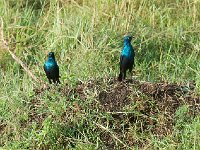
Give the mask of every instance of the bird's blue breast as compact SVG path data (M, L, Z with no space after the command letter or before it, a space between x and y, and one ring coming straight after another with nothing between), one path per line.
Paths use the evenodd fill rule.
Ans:
M45 62L44 67L47 69L45 70L49 70L49 71L55 68L56 66L57 68L57 63L53 60L49 60Z
M55 64L54 66L54 63L48 62L45 63L45 68L48 70L52 70L50 69L54 68Z
M121 55L126 57L130 59L133 59L134 57L134 51L132 46L130 45L125 45L122 51Z

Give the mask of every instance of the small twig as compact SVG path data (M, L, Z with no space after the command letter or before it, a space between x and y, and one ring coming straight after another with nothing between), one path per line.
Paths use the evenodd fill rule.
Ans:
M2 26L3 28L3 22L1 18L0 34L0 40L3 47L3 49L7 50L15 61L21 65L22 67L34 81L38 83L43 84L44 88L48 87L47 86L44 82L36 77L28 68L15 54L11 51L6 40L4 40L3 31Z
M126 147L130 149L130 147L123 142L111 131L107 128L100 124L96 123L95 122L96 126L97 126L105 131L109 132L113 138L119 142Z
M132 114L136 112L134 112L106 112L109 114Z

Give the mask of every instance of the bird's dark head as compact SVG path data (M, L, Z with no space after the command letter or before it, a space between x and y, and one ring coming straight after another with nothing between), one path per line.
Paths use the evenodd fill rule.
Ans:
M126 43L130 43L132 39L132 36L128 35L125 35L124 38L124 42Z
M54 52L49 52L48 54L48 58L53 58L55 61L55 57Z

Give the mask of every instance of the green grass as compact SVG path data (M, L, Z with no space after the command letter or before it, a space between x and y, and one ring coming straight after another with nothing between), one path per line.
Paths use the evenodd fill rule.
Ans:
M196 83L195 91L198 95L200 88L200 15L200 2L196 0L168 0L164 1L158 0L133 0L135 1L111 0L106 1L100 0L93 1L85 0L70 1L64 0L38 0L34 1L26 0L0 0L0 17L1 25L3 25L4 37L9 42L9 47L29 68L36 76L46 82L48 81L43 70L43 64L46 59L46 52L50 51L54 51L60 68L61 82L63 82L62 89L66 83L71 87L75 87L79 81L86 81L92 79L97 80L101 78L117 77L119 70L118 66L120 53L123 45L123 35L130 31L134 36L132 44L136 51L136 60L135 75L137 80L154 82L165 81L172 83L188 83L192 81ZM107 131L98 131L95 122L99 122L100 118L109 118L106 113L99 113L97 105L94 110L87 107L96 100L94 97L95 93L90 93L85 102L73 95L66 100L55 88L44 92L39 96L35 96L34 89L41 87L31 79L21 67L1 46L0 49L0 82L0 147L8 149L44 148L59 149L63 149L67 148L72 149L108 149L104 142L100 139L100 135ZM145 139L148 141L147 148L156 149L200 149L199 138L200 125L199 116L185 118L184 112L188 109L181 107L176 115L175 121L172 134L160 139L151 133L146 133L140 134L132 127L132 137L136 142L141 143ZM22 124L30 121L30 114L34 112L39 115L45 115L43 120L36 120L24 126ZM35 97L39 98L39 104L33 112L32 105L32 101ZM115 149L121 149L123 145L114 138L115 142ZM82 106L82 111L75 113L77 104ZM140 144L135 144L132 149L141 149ZM69 114L65 119L61 117L66 110Z

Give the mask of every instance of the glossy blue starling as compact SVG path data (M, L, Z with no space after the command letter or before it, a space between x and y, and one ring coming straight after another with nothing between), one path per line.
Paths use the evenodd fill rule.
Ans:
M50 84L53 82L50 80L54 80L52 81L57 85L59 82L60 84L59 76L60 78L59 73L59 66L58 66L56 61L55 58L54 52L49 52L48 55L48 59L45 63L44 66L44 70L48 79Z
M120 73L118 77L118 80L121 81L125 79L126 77L126 71L129 70L131 72L133 68L134 64L134 57L135 55L134 50L131 44L132 36L126 35L124 37L124 45L123 49L121 53L120 60Z

